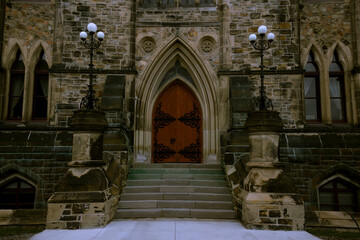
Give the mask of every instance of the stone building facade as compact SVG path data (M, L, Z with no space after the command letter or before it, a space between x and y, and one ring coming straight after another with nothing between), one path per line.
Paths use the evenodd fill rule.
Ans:
M257 227L275 222L281 226L292 225L285 218L288 213L284 207L271 210L258 208L256 220L249 220L244 195L248 188L254 146L249 139L248 114L255 110L254 99L259 96L260 78L260 54L250 44L247 36L257 32L258 26L265 25L276 36L271 48L266 51L264 59L266 95L272 100L273 110L279 112L283 125L274 138L278 137L278 144L271 145L266 139L262 144L274 147L276 167L281 173L266 191L279 193L283 199L289 191L293 202L302 202L305 219L296 229L307 227L331 227L354 228L355 224L346 211L358 218L360 199L360 134L359 128L360 108L360 3L356 0L168 0L98 0L94 1L74 0L8 0L0 2L0 186L3 194L8 183L14 181L29 184L36 197L30 210L0 210L6 223L33 222L28 214L38 214L44 224L49 199L56 191L56 186L67 171L72 157L74 129L69 122L87 91L89 55L81 43L79 35L91 21L105 34L105 39L94 55L94 91L99 100L98 108L104 111L108 126L104 132L103 147L103 158L119 194L126 181L127 170L135 163L154 164L153 143L153 113L157 99L172 85L180 82L197 98L202 114L201 164L222 164L226 173L238 216L248 227ZM343 190L347 195L340 196Z

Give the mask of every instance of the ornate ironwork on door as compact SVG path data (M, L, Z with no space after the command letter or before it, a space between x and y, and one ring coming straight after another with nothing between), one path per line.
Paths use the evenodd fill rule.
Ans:
M163 161L164 160L173 156L176 152L168 146L167 146L163 144L158 144L157 141L157 136L159 128L163 128L170 125L170 124L176 120L176 118L172 117L170 114L166 113L161 110L161 101L155 111L154 121L154 125L155 135L154 140L153 153L154 161L159 162Z
M177 119L175 118L169 114L166 113L161 110L161 105L162 105L161 101L155 111L154 121L154 125L155 133L157 133L159 128L163 128L169 125Z
M195 102L193 102L193 111L192 111L189 113L184 114L183 116L178 119L179 121L183 122L186 126L190 126L192 128L196 128L197 132L199 133L201 125L200 126L201 120L201 119L200 115L199 110L197 107Z
M193 143L188 146L185 147L179 151L177 152L180 154L184 156L184 157L189 159L193 162L201 162L201 148L200 139L197 139L197 140L195 144Z
M189 145L183 148L179 151L177 152L180 154L184 157L189 159L193 162L201 162L201 147L200 138L201 118L200 113L198 108L197 107L195 102L193 102L193 110L190 112L183 115L182 117L178 118L178 120L182 122L184 125L189 126L192 128L196 128L197 134L197 136L196 143L192 143Z
M202 117L200 105L194 94L192 92L184 83L176 82L166 88L155 103L153 114L153 128L152 135L153 139L152 152L152 157L154 162L170 163L173 162L201 163L202 153Z

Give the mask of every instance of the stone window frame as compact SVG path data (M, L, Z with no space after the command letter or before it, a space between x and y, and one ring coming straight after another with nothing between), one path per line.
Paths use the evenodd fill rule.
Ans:
M332 178L340 177L358 187L360 187L360 171L355 168L345 164L340 163L318 172L318 174L313 177L309 182L310 197L309 202L309 207L307 211L321 212L319 206L320 208L319 201L319 195L318 188L328 181L334 179ZM358 200L360 201L360 196Z
M315 59L314 54L315 53L311 50L307 56L307 57L311 56L312 60L312 62L307 61L305 65L305 69L306 71L304 75L304 91L305 89L305 80L308 76L309 77L315 78L316 91L315 95L317 96L310 98L306 97L306 95L304 92L304 102L306 102L306 99L314 99L316 100L317 112L318 115L316 119L306 119L306 104L304 104L305 120L309 123L316 123L321 122L321 106L320 95L321 97L320 90L320 73L318 65L318 59ZM316 69L316 71L307 71L306 66L308 63L313 64Z
M319 68L320 76L320 92L321 122L317 122L329 125L336 124L342 124L346 123L353 124L357 124L356 108L356 104L354 100L355 94L355 88L351 73L352 67L352 55L349 48L340 42L336 42L330 48L320 48L316 43L312 42L308 46L303 52L302 65L304 69L306 65L309 53L312 51L314 55L314 60ZM344 74L344 94L346 114L345 116L346 122L333 121L331 115L330 97L329 68L332 61L332 57L335 52L337 52ZM306 121L305 116L305 107L303 107L303 121L307 124L316 124L316 122ZM305 97L304 84L302 87L302 105L305 106ZM304 74L302 83L304 83Z
M9 47L5 47L3 58L3 67L5 70L5 79L4 89L0 90L2 91L3 97L0 106L0 120L7 121L18 122L27 123L25 122L37 121L44 122L49 120L50 107L51 95L51 84L50 73L49 75L47 107L46 119L33 119L33 109L34 93L35 69L40 57L41 52L44 51L46 61L50 70L52 63L52 59L50 54L51 50L50 46L43 42L39 42L27 51L23 49L29 49L27 45L24 44L24 41L18 40L19 41L14 41L9 41L13 44ZM25 66L24 88L23 95L23 109L22 118L18 120L14 120L8 119L9 93L10 89L11 73L11 68L13 64L16 59L16 55L19 49L21 53L23 58L23 62Z
M13 112L12 112L18 104L21 104L21 117L23 112L24 93L24 89L18 94L13 95L14 81L15 80L20 80L21 77L22 87L23 89L24 87L25 73L25 67L23 59L23 55L21 51L17 49L15 59L10 69L10 80L9 89L8 104L7 108L8 110L7 119L17 121L16 117ZM12 106L14 101L18 102L13 106Z
M320 188L326 184L337 179L340 179L345 182L354 187L355 207L356 208L355 210L356 212L359 211L359 207L358 206L360 203L360 197L359 199L360 193L360 185L354 181L347 177L341 174L338 173L333 175L332 176L327 178L320 182L317 186L317 203L319 211L322 211L321 209L320 194ZM340 208L337 210L327 210L330 211L344 211L344 210Z
M32 120L46 121L47 117L48 94L48 90L47 88L47 93L43 92L45 94L43 95L38 95L37 92L37 88L38 88L42 89L43 85L40 79L42 77L46 76L47 80L46 86L47 85L48 87L49 83L49 68L46 61L44 50L42 50L39 55L35 61L36 63L34 71L33 95L32 114ZM38 101L44 98L46 103L45 109L41 109L45 107L43 107L37 106ZM45 63L47 65L45 69L39 69L38 67L41 62ZM40 116L42 117L36 115L36 111L37 112L40 107L41 113L42 111L45 116L45 117ZM45 58L45 59L39 59L43 57Z
M35 192L34 209L41 209L46 207L47 203L47 199L44 198L44 194L45 182L38 174L36 174L29 169L20 166L16 164L13 163L0 167L0 186L3 186L6 182L10 181L15 178L19 178L29 183L33 186L34 186L36 190Z
M31 207L25 209L34 209L37 197L37 187L35 183L28 179L16 173L15 173L0 181L0 190L3 190L3 187L8 184L15 181L17 182L16 195L22 194L25 192L34 194L33 195L33 201ZM8 209L24 209L18 206L25 205L25 203L22 203L20 199L17 198L16 202L15 204L16 208L5 208ZM28 190L31 188L19 188L19 181L21 181L26 183L31 186L32 186L31 191ZM1 194L3 192L1 191L0 191ZM29 191L24 191L27 190Z

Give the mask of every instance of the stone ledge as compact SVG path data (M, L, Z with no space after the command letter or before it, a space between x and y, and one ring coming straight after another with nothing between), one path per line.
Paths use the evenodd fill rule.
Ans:
M83 192L55 192L48 201L48 203L66 203L87 202L92 202L90 203L98 202L102 202L106 201L107 197L105 193L106 192L101 191L95 192L89 192L85 191Z
M0 226L3 225L42 225L46 224L46 221L47 209L13 209L9 210L0 210Z

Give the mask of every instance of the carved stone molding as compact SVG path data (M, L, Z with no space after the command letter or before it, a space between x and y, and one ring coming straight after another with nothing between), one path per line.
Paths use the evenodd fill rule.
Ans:
M149 37L145 37L141 42L141 47L144 52L148 53L152 52L156 48L156 44L154 40L155 39L153 39Z
M208 53L212 52L215 48L216 41L211 37L207 36L205 37L203 37L200 41L199 46L202 52L207 53Z

